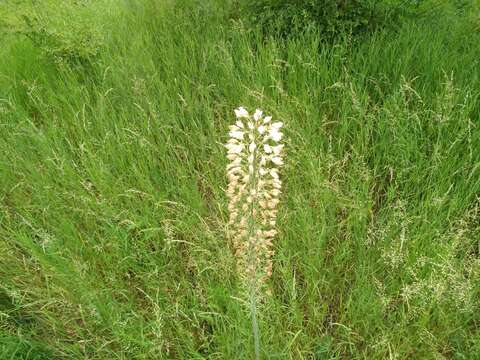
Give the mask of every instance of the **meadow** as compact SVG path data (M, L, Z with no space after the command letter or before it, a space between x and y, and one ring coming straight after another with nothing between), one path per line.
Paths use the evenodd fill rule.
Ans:
M323 41L313 28L288 38L264 35L231 15L231 1L67 1L20 2L9 0L0 3L0 328L0 359L48 360L53 359L253 359L251 320L242 302L232 245L227 238L226 143L236 107L259 108L284 123L285 143L282 198L279 207L270 294L259 314L262 359L480 359L480 22L478 2L461 9L449 1L422 4L421 16L406 18L386 29L358 36L343 35L332 41Z

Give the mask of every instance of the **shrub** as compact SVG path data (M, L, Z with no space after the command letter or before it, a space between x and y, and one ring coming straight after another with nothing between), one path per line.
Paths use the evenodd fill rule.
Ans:
M26 1L19 5L11 1L7 2L5 7L1 13L2 17L0 21L0 31L16 35L23 35L30 39L34 46L40 49L44 54L58 63L80 64L87 63L95 59L104 45L106 32L105 27L106 20L113 11L106 0L93 3L86 1L75 1L44 0L37 2Z
M240 7L240 16L247 24L260 27L264 33L285 36L289 36L308 29L313 29L329 40L343 33L357 34L371 31L390 23L392 19L416 6L420 2L410 1L404 1L344 0L246 0Z

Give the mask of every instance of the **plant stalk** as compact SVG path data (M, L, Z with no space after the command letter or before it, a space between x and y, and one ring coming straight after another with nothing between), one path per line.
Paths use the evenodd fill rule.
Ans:
M260 360L260 337L257 319L256 293L254 289L252 289L250 294L251 316L253 334L254 338L255 358L256 360Z

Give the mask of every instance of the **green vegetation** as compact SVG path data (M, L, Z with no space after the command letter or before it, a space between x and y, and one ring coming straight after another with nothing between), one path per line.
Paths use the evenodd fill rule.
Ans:
M254 357L249 312L238 298L239 288L231 244L226 240L227 209L224 143L237 106L259 107L285 123L287 153L271 283L272 295L259 315L263 359L478 359L480 352L480 63L480 22L477 5L421 2L418 16L388 29L359 37L343 36L326 45L314 28L285 39L262 34L231 18L233 7L222 1L64 1L20 2L9 0L0 3L1 27L0 68L0 359L250 359Z
M279 35L283 37L295 36L309 28L315 28L316 36L329 40L334 39L346 32L357 35L363 33L367 33L386 26L391 26L398 22L402 16L413 15L413 10L418 7L418 3L414 1L396 0L381 1L371 0L353 0L347 1L333 0L237 0L238 7L241 18L248 24L255 27L264 33Z

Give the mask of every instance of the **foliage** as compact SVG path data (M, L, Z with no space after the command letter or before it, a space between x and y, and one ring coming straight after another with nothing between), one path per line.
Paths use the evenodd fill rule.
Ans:
M356 34L373 31L391 23L397 18L410 12L416 7L416 3L406 1L340 0L248 0L239 4L242 19L248 24L260 27L264 33L285 36L294 35L307 30L313 29L324 38L331 39L345 33Z
M109 1L100 1L93 4L87 0L73 1L53 0L27 1L18 3L12 0L8 0L3 7L3 20L0 25L3 32L25 36L47 56L53 59L60 64L72 64L87 63L96 59L102 46L104 46L108 23L107 16L114 16L114 9Z
M390 31L377 32L354 43L341 39L326 44L313 30L286 39L266 37L257 30L248 31L238 22L163 5L157 1L128 1L115 18L89 11L103 40L87 73L84 66L61 67L45 48L15 31L2 39L0 73L0 358L10 359L15 351L26 359L32 347L42 359L252 359L250 322L240 299L232 247L226 239L227 209L224 144L235 106L259 107L285 123L287 160L282 172L282 200L278 209L270 295L259 317L264 359L476 359L480 351L480 259L478 243L480 236L480 111L480 31L461 13L439 9ZM73 7L69 20L96 6L93 2L84 7ZM10 10L11 27L20 18ZM49 33L59 26L54 22L48 24Z
M0 356L2 359L21 360L51 360L56 359L52 356L52 352L47 349L41 344L35 343L35 342L23 339L19 336L10 336L2 333L0 329Z

